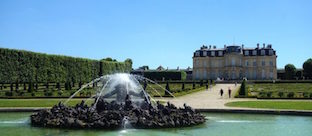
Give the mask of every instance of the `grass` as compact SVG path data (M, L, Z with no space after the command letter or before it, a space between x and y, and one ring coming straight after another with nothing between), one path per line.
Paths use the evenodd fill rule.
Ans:
M232 102L225 104L227 106L232 107L236 107L253 108L257 108L274 109L284 109L301 110L312 110L312 101L240 101L238 102Z
M64 102L68 99L0 99L0 107L50 107L54 106L54 105L59 103L60 101ZM73 106L81 102L82 99L71 99L68 103L68 105ZM92 101L88 101L88 104L92 103L94 101L90 100Z

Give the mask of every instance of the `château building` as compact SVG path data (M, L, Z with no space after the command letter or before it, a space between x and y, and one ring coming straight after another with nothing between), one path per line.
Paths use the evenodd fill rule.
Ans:
M235 45L229 46L224 45L224 48L216 48L216 46L211 47L211 46L208 47L204 45L198 50L194 51L193 62L193 79L210 79L214 80L218 78L223 79L234 80L246 78L252 80L262 80L275 79L277 78L276 59L276 51L273 49L271 44L265 45L264 43L261 48L258 43L255 48L247 48L243 46L245 45L239 46Z

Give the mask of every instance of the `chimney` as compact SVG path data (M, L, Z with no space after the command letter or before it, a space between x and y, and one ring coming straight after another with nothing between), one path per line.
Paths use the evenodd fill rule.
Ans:
M244 49L244 44L242 44L242 49Z
M257 47L259 50L259 43L257 43Z
M263 48L265 48L265 43L263 43Z
M224 50L226 47L226 45L224 45Z
M209 49L211 49L211 45L209 45Z
M216 49L216 46L214 44L213 49Z

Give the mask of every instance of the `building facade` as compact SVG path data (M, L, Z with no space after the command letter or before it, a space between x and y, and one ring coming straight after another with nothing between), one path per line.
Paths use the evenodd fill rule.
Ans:
M214 80L218 78L222 79L231 80L236 80L246 78L252 80L273 80L277 78L276 61L276 51L273 49L271 44L265 45L264 43L261 48L258 43L255 48L245 48L244 45L240 46L235 45L229 46L224 45L224 48L216 48L216 46L211 47L211 46L208 47L203 45L200 49L195 51L193 55L193 79L199 80L202 79L210 79Z

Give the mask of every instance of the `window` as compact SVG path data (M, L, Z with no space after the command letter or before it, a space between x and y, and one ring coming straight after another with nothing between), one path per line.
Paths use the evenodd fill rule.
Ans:
M206 67L206 61L203 62L204 67Z
M211 51L211 56L215 56L215 51Z
M205 80L207 77L207 73L205 69L204 71L204 74L203 75Z
M257 63L255 59L253 62L253 66L257 66Z
M195 64L198 68L199 64L199 60L196 60L195 63L197 64Z
M270 77L272 80L273 76L273 69L270 69Z
M245 52L246 57L247 56L249 56L249 51L247 49Z
M201 53L197 52L195 54L196 57L200 56L200 54Z
M232 66L236 65L235 64L235 60L236 59L232 58Z
M256 56L257 55L257 51L255 50L253 50L252 53L253 56Z
M203 51L203 56L207 56L207 52L205 51Z
M249 63L247 59L245 64L247 65L245 66L249 66Z
M194 78L199 79L199 71L197 71L199 70L195 71L196 75L196 77Z
M261 50L261 54L262 56L265 55L265 50Z
M266 70L262 69L262 79L265 79L265 71Z
M263 59L262 64L262 66L265 66L265 61Z
M269 62L270 66L273 66L273 61L271 61Z
M223 51L219 51L218 55L219 53L219 56L223 56Z
M257 74L256 70L253 70L253 79L256 79L257 78Z

